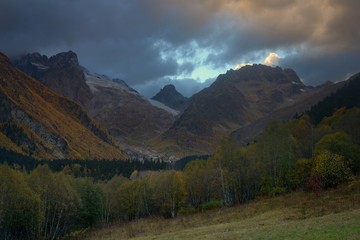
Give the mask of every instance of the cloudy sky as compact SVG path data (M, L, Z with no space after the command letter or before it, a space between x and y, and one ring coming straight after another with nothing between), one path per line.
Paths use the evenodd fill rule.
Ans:
M95 72L123 79L130 85L149 97L166 83L174 83L184 95L189 95L209 84L219 74L246 63L261 63L293 68L306 84L317 85L328 80L338 81L360 71L360 1L354 0L172 0L0 0L0 51L12 57L31 52L38 52L49 56L62 51L72 50L76 52L82 65Z

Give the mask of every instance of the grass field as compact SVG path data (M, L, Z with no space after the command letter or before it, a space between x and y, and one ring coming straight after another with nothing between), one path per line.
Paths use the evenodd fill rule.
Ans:
M297 192L273 198L262 198L249 203L227 208L223 208L185 216L180 216L175 219L152 218L144 219L124 224L115 225L92 230L83 235L80 239L95 240L138 239L214 239L218 240L225 239L346 239L360 239L360 183L356 182L334 190L324 191L317 195L313 193Z

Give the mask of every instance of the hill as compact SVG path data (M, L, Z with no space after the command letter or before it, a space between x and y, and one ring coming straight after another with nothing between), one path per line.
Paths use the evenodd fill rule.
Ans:
M119 159L126 157L113 142L109 135L94 122L89 117L78 104L59 95L42 84L28 76L16 68L5 55L0 54L0 100L1 104L0 113L0 146L5 148L11 150L38 158L58 159L63 158L92 158Z

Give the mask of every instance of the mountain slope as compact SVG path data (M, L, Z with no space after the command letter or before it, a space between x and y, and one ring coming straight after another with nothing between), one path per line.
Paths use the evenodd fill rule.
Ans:
M92 98L92 94L86 82L82 67L79 64L77 56L73 51L69 51L67 52L63 52L49 58L46 56L38 53L28 54L14 61L14 63L19 69L38 80L46 86L52 89L63 96L80 103L83 107Z
M117 158L125 158L124 154L113 144L111 138L92 121L79 105L59 95L25 74L12 65L6 55L0 54L0 127L1 131L0 138L0 146L38 158L104 158L108 159Z
M171 108L180 111L184 110L188 105L188 103L189 99L185 97L180 93L176 90L175 86L171 84L164 86L155 96L150 99L152 99L162 103Z
M310 94L306 95L306 98L302 99L294 104L287 107L281 108L245 126L238 129L231 133L231 136L239 142L243 144L246 144L253 141L259 135L266 125L270 124L274 120L286 121L293 118L294 116L302 114L310 109L319 102L325 98L331 95L339 89L340 89L347 84L347 81L340 81L342 82L324 84L315 88L311 89Z
M247 126L255 121L271 114L276 111L293 105L298 102L302 101L313 94L317 89L305 86L294 71L290 69L275 68L263 65L255 65L250 66L245 66L238 70L230 70L225 74L220 75L212 85L196 94L190 100L189 106L179 118L163 136L163 140L170 141L184 149L193 150L196 152L205 153L211 152L219 139L237 129Z
M315 105L311 107L311 109L307 112L311 118L314 124L318 124L324 117L331 116L338 108L345 107L345 108L360 107L360 72L351 77L346 81L341 83L345 85Z
M173 114L159 107L154 106L146 99L134 90L126 85L125 81L108 79L108 77L87 72L85 75L87 84L89 85L93 95L92 99L88 102L87 107L89 114L95 119L104 127L108 129L110 134L116 138L121 144L138 145L145 146L147 141L161 134L170 127L174 120Z

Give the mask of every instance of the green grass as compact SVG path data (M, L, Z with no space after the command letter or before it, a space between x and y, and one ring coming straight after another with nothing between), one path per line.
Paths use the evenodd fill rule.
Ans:
M227 239L360 239L360 181L357 182L345 185L337 189L322 192L318 196L312 193L298 192L274 198L262 198L246 204L239 205L234 207L211 210L186 216L180 216L175 219L151 218L138 220L133 222L92 230L78 239L97 240L130 239L214 239L218 240Z

